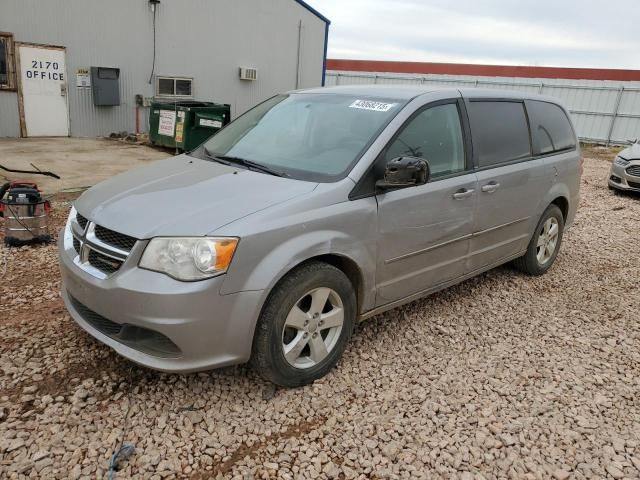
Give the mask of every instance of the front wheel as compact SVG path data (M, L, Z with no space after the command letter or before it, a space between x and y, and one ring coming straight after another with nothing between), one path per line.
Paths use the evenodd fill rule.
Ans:
M326 374L337 362L344 351L352 333L356 317L356 298L352 284L343 272L331 265L315 261L304 264L292 271L274 288L265 305L256 329L251 360L254 368L263 378L281 386L294 387L310 383Z
M563 236L564 224L564 218L560 209L555 205L550 205L543 214L537 226L533 236L524 255L513 262L516 268L528 274L537 276L546 273L553 264L559 251Z

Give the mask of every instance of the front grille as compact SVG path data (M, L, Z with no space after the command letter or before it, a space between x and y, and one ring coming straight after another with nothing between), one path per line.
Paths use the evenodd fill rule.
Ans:
M80 241L77 238L73 237L73 247L76 252L79 256L80 253L81 247Z
M177 345L164 335L158 332L146 328L128 324L119 324L108 319L90 309L69 294L69 298L73 307L84 320L97 330L111 338L142 352L153 356L167 358L175 358L180 356L181 352Z
M629 181L627 180L629 187L636 189L640 189L640 183L636 182Z
M632 165L626 169L627 174L640 177L640 165Z
M117 271L121 266L123 262L112 258L102 254L96 250L90 249L88 256L88 263L105 274L110 275Z
M82 216L76 213L76 224L71 228L69 233L72 238L68 240L69 244L64 246L70 250L72 248L78 256L74 261L79 267L95 277L103 279L117 272L125 262L132 248L137 241L135 238L119 233L98 225ZM79 225L83 227L83 233L78 232Z
M136 243L137 239L133 237L113 231L99 225L95 225L95 235L98 239L107 244L126 251L130 251Z
M79 213L76 212L76 221L78 224L83 229L81 230L85 230L88 222L88 219L83 216Z

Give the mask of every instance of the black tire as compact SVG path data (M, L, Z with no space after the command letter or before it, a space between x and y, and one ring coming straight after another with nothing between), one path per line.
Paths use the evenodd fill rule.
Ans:
M334 367L342 355L350 339L356 321L357 303L353 286L345 274L334 266L318 261L310 261L298 267L285 276L274 288L266 302L257 325L254 337L251 361L252 366L264 379L284 387L296 387L308 384L325 375ZM340 297L344 314L342 330L335 333L335 342L324 360L306 368L297 368L285 358L283 342L285 333L285 322L293 307L300 304L306 293L318 288L328 288ZM323 335L320 329L314 329L314 335Z
M538 223L529 244L525 255L514 260L513 265L519 270L529 275L538 276L547 272L553 264L561 247L564 229L564 218L562 212L556 205L552 204L545 210ZM542 264L538 259L538 248L537 243L546 222L551 218L555 218L558 225L558 236L554 251L551 257Z

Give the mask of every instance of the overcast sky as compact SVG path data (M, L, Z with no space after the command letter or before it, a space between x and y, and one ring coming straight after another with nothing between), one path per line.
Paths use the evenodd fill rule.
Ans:
M308 0L309 3L332 21L329 39L329 58L525 65L640 69L640 0Z

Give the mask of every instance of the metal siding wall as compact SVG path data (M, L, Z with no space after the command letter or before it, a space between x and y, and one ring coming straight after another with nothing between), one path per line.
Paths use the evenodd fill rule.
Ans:
M558 98L571 112L580 139L601 142L621 142L640 137L640 82L631 82L555 79L539 79L508 77L476 77L468 76L404 74L340 71L328 71L326 85L377 84L402 84L457 87L475 87L516 90L531 93L540 93Z
M71 0L51 0L44 2L33 0L11 0L4 2L0 16L0 29L14 33L15 42L25 42L66 46L67 79L69 98L71 136L92 136L107 135L112 132L126 130L131 131L135 129L135 105L133 94L138 93L150 94L151 90L135 91L132 81L142 78L143 68L151 68L139 56L139 52L148 50L151 44L150 36L136 35L137 29L151 26L151 19L146 2L132 2L124 0L113 0L106 2ZM119 67L121 71L120 82L121 105L116 107L94 107L90 89L77 89L75 74L77 69L91 66Z
M163 0L159 6L157 16L156 74L193 77L193 99L232 104L232 117L240 114L257 103L277 93L295 88L296 79L298 24L302 19L303 31L301 74L301 88L321 85L325 22L292 0L189 0ZM0 0L0 31L13 32L15 41L61 45L67 48L67 69L71 136L101 136L114 132L135 130L135 95L154 96L155 82L148 84L152 63L152 15L147 0L47 0ZM94 107L90 89L78 89L75 84L75 70L91 66L118 67L120 72L121 105L116 107ZM6 131L8 136L19 136L19 130L15 93L0 92L0 135ZM254 82L240 81L237 73L240 66L258 67L258 80ZM148 110L140 109L141 129L146 131ZM14 101L13 111L4 107Z
M303 36L301 62L301 88L315 87L322 85L324 51L325 29L326 24L313 15L310 18L307 14L307 18L303 19Z
M191 0L190 9L186 9L178 1L162 2L158 20L158 74L194 76L194 97L200 99L210 99L232 105L232 115L237 116L256 104L277 93L295 88L297 75L296 68L298 57L298 32L299 20L303 21L301 76L301 87L318 86L321 82L324 36L324 22L291 0L274 0L267 2L252 0L221 1L201 0ZM257 67L258 71L258 80L254 82L240 81L238 77L239 66ZM200 12L197 16L193 17L193 11Z
M615 121L613 133L613 138L632 139L640 138L640 93L634 90L630 91L626 90L622 93L619 111L619 115Z

